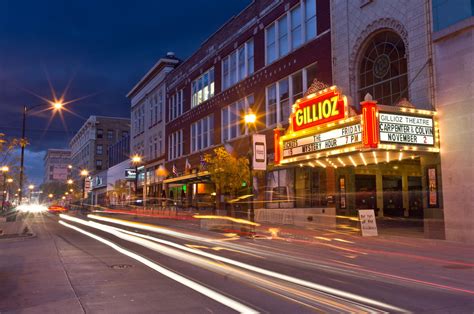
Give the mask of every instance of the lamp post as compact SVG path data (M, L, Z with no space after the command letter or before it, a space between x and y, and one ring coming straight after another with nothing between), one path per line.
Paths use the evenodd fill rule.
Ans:
M252 168L253 161L253 157L252 136L255 129L256 116L249 107L247 112L244 117L245 124L247 125L248 133L249 145L248 143L249 150L248 154L249 158L249 178L250 176L249 185L251 197L250 200L250 204L248 212L248 220L254 221L254 207L253 200L254 202L253 191L253 166Z
M85 185L86 179L89 174L88 170L84 169L82 170L81 170L80 174L83 178L82 183L82 187L81 204L81 211L83 207L83 203L85 196Z
M1 211L5 210L4 209L4 205L6 196L6 190L7 174L8 170L9 172L9 167L7 166L2 166L1 169L3 176L2 194L2 200Z
M32 192L35 187L35 186L31 184L28 186L29 192L29 201L31 204L31 200ZM20 192L21 194L21 191Z
M132 163L135 167L135 200L139 199L138 198L138 167L142 160L141 156L137 155L134 155L132 158Z
M21 204L23 192L23 187L24 165L24 151L26 144L25 131L26 133L26 122L27 114L32 110L41 107L47 106L51 107L53 111L60 111L63 107L63 103L60 101L56 101L54 102L50 102L39 104L31 107L23 106L22 131L22 135L20 144L21 148L20 163L19 189L18 195L19 199L18 204Z

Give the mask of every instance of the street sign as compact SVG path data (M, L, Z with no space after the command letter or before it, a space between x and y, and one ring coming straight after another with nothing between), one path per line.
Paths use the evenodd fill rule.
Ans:
M266 139L265 135L261 134L254 134L252 138L253 148L253 165L252 165L254 170L266 170L267 158Z
M362 236L378 236L378 232L377 230L375 214L373 209L365 209L363 210L358 210L359 217Z

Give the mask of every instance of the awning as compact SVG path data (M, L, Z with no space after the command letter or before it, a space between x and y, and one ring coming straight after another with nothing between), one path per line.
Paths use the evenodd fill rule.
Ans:
M202 171L200 172L176 177L163 180L163 183L167 184L174 183L181 183L181 184L197 182L210 182L210 175L208 171Z

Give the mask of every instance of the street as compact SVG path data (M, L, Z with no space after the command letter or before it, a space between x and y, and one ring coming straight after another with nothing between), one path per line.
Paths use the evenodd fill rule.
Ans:
M473 253L472 246L444 241L390 237L362 238L358 236L321 231L321 235L310 241L263 237L249 238L201 230L196 222L93 213L87 217L79 214L71 213L64 215L39 214L27 216L27 221L37 237L17 241L11 240L0 242L0 313L30 312L109 313L203 312L225 313L229 312L294 313L317 312L388 312L471 313L474 309Z

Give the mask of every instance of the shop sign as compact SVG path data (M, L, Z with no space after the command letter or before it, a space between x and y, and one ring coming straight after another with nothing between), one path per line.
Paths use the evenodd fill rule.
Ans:
M430 208L437 207L438 205L437 184L437 180L436 169L435 167L431 167L427 169L428 175L428 204Z
M131 180L131 181L135 180L136 176L136 172L135 168L128 168L130 169L125 169L125 179L127 180Z
M254 134L252 138L253 148L253 157L252 166L254 170L266 170L267 160L266 138L265 135L261 134Z
M359 217L362 236L377 236L378 234L376 222L375 214L373 209L365 209L363 210L358 210Z
M341 96L336 88L331 88L328 92L295 104L294 111L291 118L292 122L293 131L297 131L333 121L344 118L345 116L345 97Z
M360 143L362 140L362 131L361 124L356 124L348 126L300 138L283 141L283 158L287 158L300 155L328 149L332 149L356 143Z
M434 125L432 117L428 118L421 116L387 113L379 112L379 121L380 139L381 143L393 143L404 144L421 145L434 146Z

